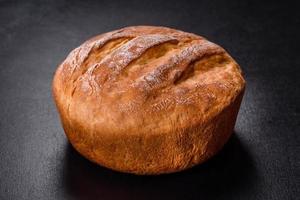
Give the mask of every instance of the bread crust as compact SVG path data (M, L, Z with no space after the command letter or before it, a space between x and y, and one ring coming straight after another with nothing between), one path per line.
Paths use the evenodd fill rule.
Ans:
M53 94L60 116L64 130L70 142L78 152L88 159L102 166L119 171L137 174L158 174L169 173L183 170L203 162L218 152L229 138L233 130L245 87L245 83L239 66L224 49L200 36L165 27L145 26L133 26L110 32L94 37L72 51L58 68L53 79Z

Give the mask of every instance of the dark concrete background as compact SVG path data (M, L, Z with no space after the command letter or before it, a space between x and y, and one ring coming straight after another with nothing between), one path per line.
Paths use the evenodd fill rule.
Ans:
M261 2L231 1L190 1L186 3L178 1L74 1L0 1L0 199L162 199L263 199L294 200L299 199L300 178L299 139L300 97L299 86L300 21L299 8L295 3L286 1L265 3ZM227 49L242 67L247 81L247 88L233 137L221 152L207 163L181 173L159 176L137 176L118 173L96 166L82 157L70 147L63 132L51 95L51 83L56 66L62 61L71 50L93 35L126 26L143 25L162 25L180 29L202 35Z

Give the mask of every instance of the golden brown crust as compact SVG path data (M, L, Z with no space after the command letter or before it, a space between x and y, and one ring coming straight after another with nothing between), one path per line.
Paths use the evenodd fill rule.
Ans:
M238 65L227 53L224 49L200 36L164 27L141 26L125 28L100 35L89 40L71 52L64 62L58 68L53 79L53 92L66 135L72 144L79 152L90 160L103 166L120 171L138 174L158 174L179 171L193 166L206 160L217 152L224 144L232 132L243 94L245 83Z

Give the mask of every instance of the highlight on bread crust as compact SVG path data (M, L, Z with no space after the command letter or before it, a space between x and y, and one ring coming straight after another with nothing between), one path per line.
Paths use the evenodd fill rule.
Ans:
M229 138L233 130L245 87L245 82L238 64L234 61L224 49L200 36L165 27L145 26L128 27L100 35L87 41L72 51L58 68L55 74L53 82L53 91L54 97L66 135L71 143L78 152L91 161L103 166L119 171L138 174L156 174L169 173L183 170L203 162L218 152Z

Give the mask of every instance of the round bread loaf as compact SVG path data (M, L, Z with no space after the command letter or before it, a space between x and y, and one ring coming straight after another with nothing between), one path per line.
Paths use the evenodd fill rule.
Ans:
M70 142L79 153L91 161L103 166L119 171L137 174L156 174L169 173L183 170L203 162L218 152L229 138L233 130L245 87L245 83L238 65L228 54L224 49L200 36L165 27L145 26L133 26L102 34L87 41L71 52L63 63L58 68L53 79L53 94L65 132Z

